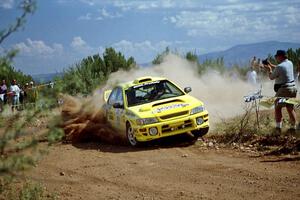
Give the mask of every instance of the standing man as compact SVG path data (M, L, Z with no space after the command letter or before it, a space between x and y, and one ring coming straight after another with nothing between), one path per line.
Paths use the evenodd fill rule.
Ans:
M252 85L255 86L257 85L257 74L254 68L252 67L251 66L250 71L248 71L246 75L247 77L247 82Z
M275 56L275 58L279 64L276 66L272 64L268 61L264 63L264 65L268 72L270 80L275 80L274 90L276 93L276 97L284 97L291 98L296 97L297 93L294 77L293 63L287 59L287 55L286 51L282 50L278 50ZM286 107L289 115L290 120L291 130L296 130L296 114L294 109L294 105L288 104L280 104L279 102L280 98L275 99L275 112L276 128L281 130L282 126L282 107Z
M26 108L26 104L28 103L28 99L27 99L29 84L27 83L25 83L25 85L23 89L23 99L24 97L23 102L23 108Z
M14 112L14 110L18 108L19 104L20 93L21 91L17 84L16 80L14 79L12 82L11 86L10 87L10 91L12 94L11 93L12 97L12 112Z
M256 56L255 56L251 59L250 63L250 67L253 69L255 69L255 68L257 61L256 60Z
M36 106L37 99L38 97L38 93L37 88L38 87L34 86L34 82L32 81L31 81L27 91L28 91L27 94L28 100L30 104L34 107Z
M297 69L295 77L296 84L297 82L298 89L300 89L300 56L297 61Z
M3 105L6 104L7 100L7 88L6 81L4 80L2 80L2 83L0 87L0 108L2 112L3 110Z

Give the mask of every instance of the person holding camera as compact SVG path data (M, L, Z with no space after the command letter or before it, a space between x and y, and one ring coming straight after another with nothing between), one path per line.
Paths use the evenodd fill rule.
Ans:
M286 107L289 115L291 127L290 126L291 131L296 129L296 114L294 109L294 105L289 104L285 104L279 103L280 97L289 98L294 98L297 94L297 90L295 82L294 77L293 63L287 59L287 55L286 51L282 50L277 50L275 57L276 61L279 63L277 66L271 63L267 60L263 60L263 64L268 73L271 80L275 80L274 89L276 93L275 97L279 97L275 101L275 114L276 128L281 130L282 126L282 107Z

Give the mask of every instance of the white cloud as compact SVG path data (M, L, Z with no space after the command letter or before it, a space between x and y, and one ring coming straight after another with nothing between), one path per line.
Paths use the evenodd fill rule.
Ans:
M91 20L92 18L92 14L91 13L87 13L87 14L79 17L78 20Z
M63 47L61 44L55 43L50 46L46 44L45 43L44 41L40 40L32 40L29 38L24 42L18 43L14 45L14 48L18 49L20 51L21 55L28 56L42 56L47 57L51 56L55 54L61 54L63 51Z
M55 50L55 52L59 53L57 54L62 54L64 49L62 44L56 43L55 43L52 45Z
M88 51L92 48L79 36L75 36L77 37L74 37L71 43L71 47L75 50L80 51Z
M95 4L95 0L80 0L80 2L87 4L91 6L94 6Z
M104 52L104 47L98 46L100 47L95 47L90 45L84 40L79 36L76 36L75 38L74 36L70 45L71 46L74 53L79 54L81 56L85 56L94 54L99 53L101 53L100 54Z
M153 59L156 54L162 51L167 47L173 45L173 42L166 41L164 40L154 43L148 40L143 41L139 42L134 42L126 40L121 40L121 41L114 43L111 45L112 47L126 55L127 57L132 56L139 62L147 62Z
M13 8L14 2L14 0L0 0L0 7L4 8L5 9L9 9Z
M95 19L100 20L102 20L106 18L110 19L119 18L123 16L121 14L117 12L113 13L111 13L104 8L103 8L99 10L100 15Z
M239 2L239 0L227 0L228 3L235 3Z
M119 18L123 16L120 13L116 12L110 12L104 8L101 9L99 9L97 14L94 14L94 15L90 13L88 13L84 15L79 17L78 20L99 20L110 19Z
M140 42L133 42L125 40L122 40L118 42L111 45L113 47L120 51L124 52L137 51L135 52L148 51L153 51L158 52L167 47L168 46L172 45L172 42L170 42L163 40L156 43L152 43L152 42L147 40Z
M186 31L188 36L199 37L205 38L206 37L217 38L221 37L238 39L237 38L253 40L268 40L268 37L272 36L276 38L281 35L285 35L295 31L295 29L299 30L300 21L299 4L291 4L287 5L283 4L278 4L278 2L264 2L260 3L254 2L240 2L237 0L228 0L229 4L219 4L214 7L211 3L207 9L189 9L182 11L175 15L164 17L163 21L173 24L177 27ZM293 37L297 37L294 33Z
M180 8L193 8L196 4L200 4L196 1L190 0L133 0L129 1L125 0L117 0L113 2L113 5L120 8L124 11L131 10L129 9L140 10L160 9Z

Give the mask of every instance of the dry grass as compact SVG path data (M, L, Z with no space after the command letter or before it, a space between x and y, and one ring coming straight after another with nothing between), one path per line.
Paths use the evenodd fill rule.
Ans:
M274 154L297 152L300 152L300 130L294 131L289 131L289 126L288 115L286 109L283 109L283 127L281 132L279 132L275 129L274 110L268 110L260 111L258 117L259 125L258 127L257 120L255 110L250 107L247 107L244 114L235 117L230 119L223 120L221 123L217 124L216 128L208 137L217 141L217 142L226 144L230 145L234 143L243 144L249 144L262 147L261 150L270 149L272 148L264 148L267 147L277 147L272 151L267 153ZM299 121L300 114L300 110L296 110L297 116Z

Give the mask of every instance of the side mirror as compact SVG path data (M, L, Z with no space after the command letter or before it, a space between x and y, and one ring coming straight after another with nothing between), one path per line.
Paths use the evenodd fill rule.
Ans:
M123 105L119 103L114 103L113 106L113 108L124 109L124 105Z
M192 90L192 88L190 87L185 87L184 89L185 93L190 93Z

